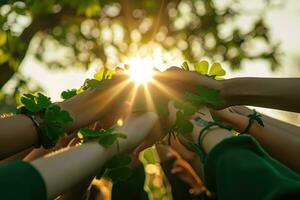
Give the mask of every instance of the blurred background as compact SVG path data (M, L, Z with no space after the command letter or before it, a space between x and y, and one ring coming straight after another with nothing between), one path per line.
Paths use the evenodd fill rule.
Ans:
M145 59L150 64L162 70L174 65L180 66L185 59L192 63L204 59L214 62L221 62L227 71L226 78L251 76L252 77L300 77L300 2L296 0L159 0L28 0L21 1L9 0L0 0L0 113L13 112L19 103L20 95L27 92L41 91L51 97L55 101L59 101L61 91L80 87L86 78L91 78L96 71L103 67L110 69L120 64L128 62L134 59ZM277 118L299 125L300 114L257 108L260 111ZM160 171L155 170L156 161L148 161L158 156L151 155L144 159L144 163L152 164L146 173L162 177ZM159 194L166 193L167 189L162 192L159 188ZM156 189L161 187L160 183Z
M18 105L20 94L31 91L42 91L58 102L61 90L79 87L87 77L91 77L100 67L112 68L119 64L136 57L151 59L151 63L162 70L172 65L179 65L185 60L196 62L203 59L222 63L227 70L227 78L241 76L286 77L299 76L300 70L300 55L299 50L300 36L300 3L296 0L251 0L143 0L27 0L23 1L7 0L1 0L0 9L0 112L11 112ZM284 119L295 123L299 120L299 116L292 113L262 110L278 118Z

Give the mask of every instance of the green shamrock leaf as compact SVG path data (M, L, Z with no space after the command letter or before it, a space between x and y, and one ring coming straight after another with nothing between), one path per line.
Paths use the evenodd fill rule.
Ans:
M181 66L183 70L188 71L189 71L189 66L187 62L185 61L184 61Z
M175 108L176 108L182 111L185 116L191 116L196 113L198 109L189 102L175 101L175 105L174 103Z
M106 67L101 67L99 71L95 73L94 78L95 79L99 81L100 81L104 78L105 68Z
M203 75L206 75L208 73L209 63L207 61L203 60L203 61L198 62L200 63L195 63L194 66L195 70L199 73Z
M220 63L213 63L209 69L209 63L206 61L204 60L194 64L195 71L196 71L201 74L204 75L211 77L217 80L222 80L222 76L226 75L226 72L222 67Z
M112 134L103 134L103 136L101 136L98 142L101 145L105 147L108 147L115 143L119 138L122 139L126 139L127 137L127 136L121 133L114 133Z
M177 111L176 116L176 118L175 127L174 127L177 132L181 134L184 134L192 132L193 128L193 124L189 121L189 116L184 115L182 112L183 111Z
M65 100L72 98L72 97L77 95L77 89L70 89L72 90L67 90L62 92L61 94L61 98Z
M36 101L38 105L39 105L41 109L45 109L52 104L50 98L43 95L44 94L38 93L37 92Z
M46 112L45 110L44 121L50 123L50 122L54 122L58 123L62 125L68 124L69 123L74 121L67 111L61 110L61 108L57 105L54 104L47 108Z
M198 86L194 93L190 92L186 92L185 95L189 101L193 102L194 104L199 106L202 104L208 105L216 107L221 107L224 103L220 98L220 91L215 89L204 87L206 86Z
M222 67L220 63L213 63L213 64L210 69L208 75L211 76L215 77L220 76L222 76L226 75L226 72Z
M105 79L111 79L112 77L116 72L114 69L109 69L106 74L105 77Z

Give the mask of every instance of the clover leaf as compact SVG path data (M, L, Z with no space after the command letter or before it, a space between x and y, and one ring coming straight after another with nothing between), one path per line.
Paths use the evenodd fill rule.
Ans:
M72 97L77 95L77 89L69 89L71 90L66 90L61 93L61 98L65 100L72 98Z
M194 64L195 71L196 71L201 74L204 75L208 76L217 80L222 80L222 76L226 75L226 72L222 67L220 63L213 63L209 69L209 63L206 61L204 60Z

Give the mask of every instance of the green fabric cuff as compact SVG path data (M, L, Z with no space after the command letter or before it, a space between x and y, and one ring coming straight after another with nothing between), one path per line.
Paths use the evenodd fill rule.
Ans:
M16 199L31 200L47 200L47 195L46 186L44 181L40 174L30 163L22 161L16 161L11 163L0 165L0 187L1 199L8 199L12 200Z

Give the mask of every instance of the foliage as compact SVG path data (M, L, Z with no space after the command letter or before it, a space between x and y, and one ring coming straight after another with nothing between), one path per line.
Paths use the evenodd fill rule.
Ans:
M2 0L0 6L0 89L8 81L19 68L20 64L29 50L41 62L52 68L82 67L86 68L93 62L101 63L109 68L121 63L127 58L137 54L144 56L149 54L153 55L159 52L175 52L181 54L184 59L194 62L205 57L222 62L226 62L234 69L241 68L242 61L261 59L269 62L272 69L276 69L278 65L278 45L270 41L269 30L264 18L264 11L258 11L251 14L243 7L241 2L232 0L227 4L219 5L217 0L155 0L151 1L145 0L132 0L129 5L128 1L112 0L49 0L45 1L37 0ZM252 20L246 31L234 23L241 16L249 16ZM264 43L266 47L263 51L256 51L251 47L257 43ZM266 8L270 8L274 3L262 0ZM57 52L52 60L46 56L50 52ZM29 47L30 42L35 43ZM231 30L225 34L225 30ZM164 62L168 59L163 57Z
M48 149L54 147L56 143L60 137L64 136L65 132L65 126L69 123L73 121L73 120L67 111L62 110L58 105L52 103L50 99L42 94L38 93L36 94L24 94L21 98L22 105L18 108L17 113L22 114L27 114L31 115L34 114L39 115L43 115L43 120L41 124L40 124L42 132L41 136L40 141L43 146Z
M195 114L199 108L203 105L214 107L221 107L224 103L220 98L220 91L215 89L206 87L200 84L194 91L190 92L185 92L185 100L180 101L176 101L174 106L177 110L176 115L176 119L175 124L171 127L170 132L175 132L178 134L186 134L191 133L193 129L193 125L190 121L191 116ZM208 68L209 65L207 61L203 60L198 63L194 63L194 70L202 75L205 75L213 79L220 80L222 79L220 77L225 75L226 73L225 71L219 63L213 63L209 71ZM182 65L182 70L191 70L191 69L186 61Z
M61 98L65 100L72 98L73 96L77 95L77 89L70 89L72 90L67 90L62 92L61 94Z
M79 130L78 133L79 138L86 140L95 139L97 139L99 144L105 147L108 147L114 144L117 140L118 139L125 139L127 138L126 135L122 134L123 133L114 132L114 129L110 129L106 130L103 129L98 131L91 130L86 128L83 128Z
M120 153L121 154L117 154L107 163L106 164L98 174L97 177L99 179L104 176L105 177L109 178L114 183L121 181L123 181L130 177L133 172L133 170L127 166L129 165L131 161L131 157L130 156L126 154Z

